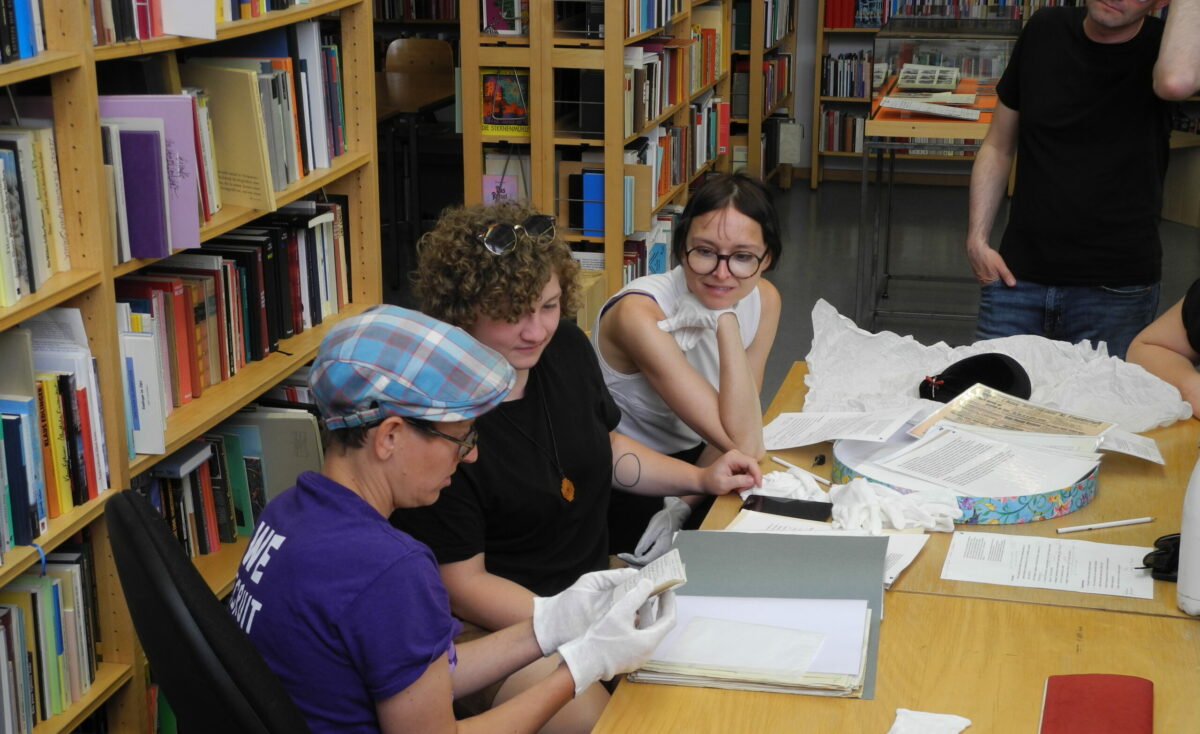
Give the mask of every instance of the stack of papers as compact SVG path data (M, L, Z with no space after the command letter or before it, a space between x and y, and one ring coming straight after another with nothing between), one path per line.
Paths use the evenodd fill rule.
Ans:
M655 654L654 658L630 676L636 681L721 688L843 696L861 696L870 626L870 611L865 600L778 599L681 596L677 598L677 624Z
M644 667L628 675L633 681L749 690L873 698L879 628L883 602L882 579L887 542L883 537L861 538L719 531L682 531L674 539L687 570L687 584L676 591L678 622Z

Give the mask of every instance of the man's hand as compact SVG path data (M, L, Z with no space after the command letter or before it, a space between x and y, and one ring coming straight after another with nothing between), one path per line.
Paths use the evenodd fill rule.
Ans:
M721 495L762 485L762 474L757 461L736 450L730 450L704 469L701 476L701 485L705 494Z
M985 284L1001 279L1007 287L1012 287L1016 285L1016 280L1007 266L1000 254L985 242L979 243L969 242L966 249L968 258L975 275L980 284Z

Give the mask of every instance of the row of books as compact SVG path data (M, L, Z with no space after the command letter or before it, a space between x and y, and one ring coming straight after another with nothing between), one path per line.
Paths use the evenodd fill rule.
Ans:
M39 723L65 711L89 692L97 671L98 629L94 566L89 544L66 543L46 555L42 573L24 573L0 589L0 692L0 730L6 734L31 734Z
M682 206L670 204L663 207L653 217L652 228L648 231L637 232L625 239L623 251L623 284L645 275L666 273L673 265L671 254L672 233L682 212Z
M264 15L270 11L286 9L295 5L307 4L311 0L89 0L93 43L101 45L122 42L142 40L169 35L179 35L215 38L215 23L227 22Z
M693 6L691 16L692 21L690 54L691 82L690 88L692 92L714 83L726 70L727 46L724 35L723 9L719 3L710 3L702 5Z
M769 115L793 92L794 80L792 69L792 53L779 53L763 60L764 90L762 108L763 116Z
M729 146L730 122L731 107L729 103L714 95L714 90L710 89L690 104L690 126L688 160L690 173L695 174L720 154L728 152Z
M677 47L673 47L655 38L650 41L626 46L624 50L624 135L627 137L645 128L647 124L681 101L685 95L683 85L684 60Z
M0 306L11 306L24 296L37 292L53 274L70 269L70 263L54 132L47 118L23 118L24 127L0 127L0 169L4 195L0 197Z
M869 49L857 52L834 55L826 54L821 58L821 72L820 95L827 96L861 98L868 98L872 76L872 53Z
M317 417L306 385L306 368L266 393L258 400L160 462L149 471L132 479L132 488L147 497L163 517L189 558L216 552L222 544L235 542L238 537L249 538L253 548L256 522L267 502L293 484L298 473L318 470L324 460ZM239 594L236 588L229 604L238 613Z
M5 356L0 376L0 534L0 551L31 543L48 529L48 521L99 496L110 482L99 384L79 309L61 307L48 310L0 334L0 352Z
M45 50L45 34L43 28L43 0L7 0L0 3L0 63L7 63L21 59L30 58Z
M893 17L923 17L964 19L977 18L1000 18L1021 19L1023 6L1021 0L998 0L994 2L978 0L887 0L883 4L883 23Z
M453 22L458 20L457 3L453 0L377 0L374 4L374 19L378 21L397 21L432 20Z
M666 26L672 18L683 10L684 4L683 0L625 0L626 37L630 37Z
M330 202L298 201L247 226L210 240L194 252L178 253L137 274L117 279L118 319L130 453L163 454L166 420L173 410L201 396L204 390L225 380L279 348L280 341L320 324L349 302L349 271L345 197Z
M861 111L850 111L831 106L822 105L820 111L818 135L818 148L820 152L846 152L861 153L863 149L863 137L865 125L865 113Z
M878 28L882 24L884 8L882 0L824 0L824 28Z
M764 36L763 41L764 47L769 48L790 32L792 19L792 6L795 0L765 0L764 19Z

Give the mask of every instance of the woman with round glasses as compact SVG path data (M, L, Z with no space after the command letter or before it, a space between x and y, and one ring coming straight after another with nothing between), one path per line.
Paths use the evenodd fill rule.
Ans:
M732 448L758 458L764 453L759 389L780 316L779 291L761 275L778 265L781 247L778 217L764 185L741 174L710 177L690 198L673 233L672 252L677 265L671 272L636 278L605 304L591 333L606 384L622 414L618 431L666 454L703 465ZM669 549L672 531L679 529L690 513L687 503L673 498L660 503L649 497L614 496L609 515L612 550L634 553L625 559L643 564Z
M501 629L533 614L533 596L557 593L585 573L609 567L606 518L610 495L632 492L660 499L667 494L721 494L755 485L762 476L753 458L732 451L704 470L670 458L614 431L621 417L606 388L595 355L583 332L570 319L576 308L578 267L565 243L557 236L552 219L513 202L448 210L421 242L415 291L426 314L458 326L505 357L516 371L516 385L502 404L475 422L481 453L477 462L461 466L433 506L396 513L392 523L432 547L456 616L485 630ZM559 714L544 731L589 731L608 699L603 687L594 685ZM496 704L543 678L544 660L510 677L495 695Z

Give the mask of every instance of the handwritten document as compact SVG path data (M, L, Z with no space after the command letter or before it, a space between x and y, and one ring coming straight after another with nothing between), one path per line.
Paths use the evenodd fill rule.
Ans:
M1153 598L1153 581L1149 570L1136 569L1150 548L1073 540L958 531L954 533L941 574L942 579L1035 588L1042 588L1145 599Z
M862 412L782 413L763 428L764 447L769 451L810 445L833 439L848 439L880 442L885 441L904 425L913 412L911 407L882 411Z

